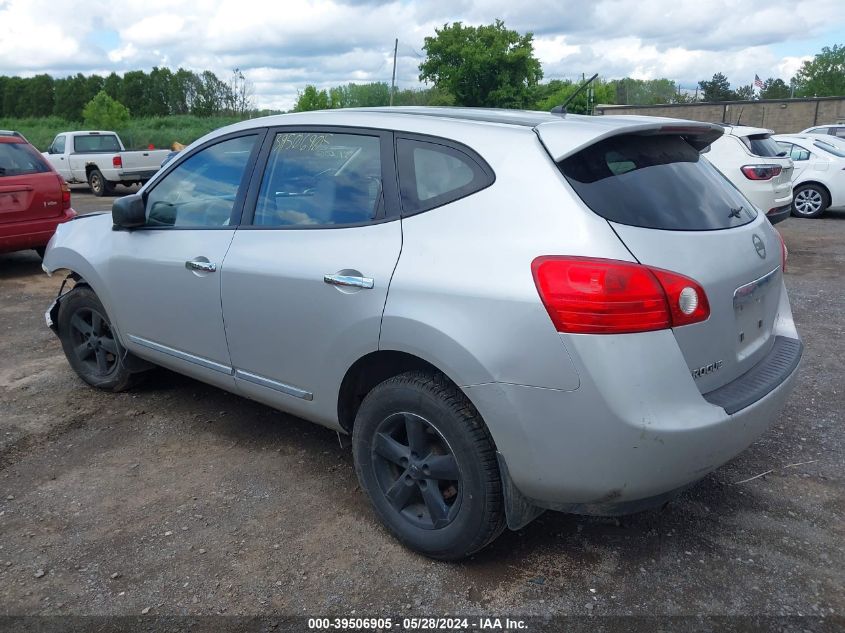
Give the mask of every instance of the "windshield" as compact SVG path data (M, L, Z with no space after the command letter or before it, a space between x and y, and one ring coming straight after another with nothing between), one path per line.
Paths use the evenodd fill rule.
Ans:
M614 222L647 228L698 231L730 228L746 224L756 217L756 213L744 197L694 148L679 136L646 136L624 135L603 140L563 160L559 166L566 179L588 207L601 216Z

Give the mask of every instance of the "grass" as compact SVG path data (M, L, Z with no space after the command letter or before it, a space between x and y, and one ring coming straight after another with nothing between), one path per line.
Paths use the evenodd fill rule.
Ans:
M132 119L126 129L116 130L128 149L143 149L152 144L157 148L169 148L174 141L187 145L209 132L240 120L237 116L219 116L204 118L191 115L172 115L174 116L141 118ZM81 122L68 121L58 117L44 118L0 118L0 129L16 130L24 135L34 146L44 152L57 133L86 129Z

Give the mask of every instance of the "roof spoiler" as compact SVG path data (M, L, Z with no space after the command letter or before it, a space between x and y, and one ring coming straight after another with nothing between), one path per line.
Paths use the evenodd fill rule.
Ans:
M595 117L578 117L578 125L573 125L565 119L541 123L534 128L541 141L556 163L571 155L606 138L623 135L640 135L644 136L665 135L681 136L692 146L700 152L725 133L723 128L715 124L654 117L611 117L597 116Z

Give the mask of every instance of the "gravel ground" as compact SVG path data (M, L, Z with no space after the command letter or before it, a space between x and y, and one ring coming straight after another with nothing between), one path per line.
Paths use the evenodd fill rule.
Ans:
M845 213L831 213L819 220L788 220L779 226L791 251L787 283L806 350L796 390L780 420L758 442L663 509L616 520L547 513L520 532L508 532L483 552L460 564L436 563L405 550L378 524L356 482L350 452L328 430L163 370L136 391L114 395L88 389L68 368L57 340L44 326L42 314L62 280L44 276L34 252L0 255L0 614L192 615L223 614L267 615L485 614L842 616L845 609L845 503L843 499L843 380L845 289ZM111 201L74 190L74 207L81 211L109 208Z

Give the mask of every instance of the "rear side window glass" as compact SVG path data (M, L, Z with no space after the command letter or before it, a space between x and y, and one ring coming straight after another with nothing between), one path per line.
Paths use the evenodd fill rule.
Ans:
M0 143L0 177L7 176L14 176L38 173L49 172L50 168L38 153L32 147L25 143Z
M831 134L840 138L845 138L845 127L839 127L835 128L832 128L830 132L830 134Z
M431 209L465 197L489 186L494 180L492 172L486 164L482 166L477 160L468 153L454 147L420 140L400 138L396 142L403 212L408 213L415 213Z
M564 176L585 204L599 215L614 222L647 228L673 230L719 230L746 224L756 217L753 207L726 178L682 138L675 136L640 136L629 135L614 137L601 141L562 161L559 166Z
M754 135L740 138L753 155L764 157L775 157L783 155L783 151L769 135Z
M116 136L112 135L88 135L86 136L78 136L74 137L74 152L116 152L121 150Z

